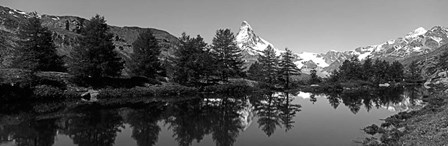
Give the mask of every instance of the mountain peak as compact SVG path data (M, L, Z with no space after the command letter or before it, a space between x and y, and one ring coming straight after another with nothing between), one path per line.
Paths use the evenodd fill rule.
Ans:
M425 28L421 27L418 28L411 32L406 35L405 38L413 38L418 36L421 35L425 34L427 31Z
M247 21L243 21L241 24L241 27L250 27L250 25Z

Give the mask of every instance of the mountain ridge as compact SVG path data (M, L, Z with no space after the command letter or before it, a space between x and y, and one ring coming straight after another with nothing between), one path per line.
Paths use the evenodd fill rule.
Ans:
M317 69L321 76L324 76L333 70L338 68L346 59L349 59L354 56L357 56L359 60L363 60L369 57L373 59L381 59L390 61L395 60L402 61L407 58L420 55L431 52L448 43L448 29L445 27L439 26L435 26L428 30L422 27L419 27L403 36L396 39L389 40L377 45L369 45L352 49L354 50L340 51L330 50L324 53L301 52L301 53L294 52L295 59L294 61L297 66L302 69L303 72L308 73L312 69ZM254 62L256 54L260 54L263 49L264 51L266 45L261 45L256 43L261 43L268 44L273 47L274 45L263 39L258 35L256 35L254 31L247 21L243 21L242 25L240 28L240 32L238 32L236 41L240 48L248 54L248 62ZM243 33L244 37L237 37ZM275 49L278 54L282 52ZM247 38L247 36L252 37L254 38ZM237 39L239 38L245 38L243 39Z

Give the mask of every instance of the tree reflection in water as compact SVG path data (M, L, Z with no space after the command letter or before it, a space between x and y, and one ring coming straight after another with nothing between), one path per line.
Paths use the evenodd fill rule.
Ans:
M122 118L118 114L117 110L100 110L98 111L83 111L84 116L79 116L69 117L65 123L67 124L66 128L62 132L67 135L72 139L74 144L81 146L110 146L114 145L115 139L117 135L117 132L120 132L120 128L123 124Z
M272 135L275 131L276 127L281 125L285 126L285 131L290 130L293 126L295 114L299 111L301 106L297 104L292 104L291 101L294 100L289 98L289 93L285 92L285 93L278 92L276 93L270 93L258 95L258 98L253 99L255 108L254 110L258 117L258 123L260 128L265 132L268 137Z
M56 135L57 128L53 119L50 120L32 120L19 123L12 123L9 125L4 127L0 127L0 144L8 141L15 140L15 144L18 146L50 146L54 144L54 139Z
M158 121L161 120L163 112L166 108L163 103L154 103L146 106L145 108L141 109L131 110L126 117L126 121L131 125L132 129L132 133L131 137L135 139L137 143L138 146L152 146L156 144L158 140L158 136L161 130L160 126L158 125Z
M156 145L163 125L173 132L172 136L179 145L191 145L195 142L199 143L209 134L217 146L227 146L234 145L238 136L250 126L253 119L257 119L258 127L269 137L275 133L278 127L283 128L286 132L294 128L295 118L302 107L293 100L299 93L266 92L268 93L257 92L249 94L217 95L206 95L202 98L171 102L161 102L147 103L139 107L117 109L113 108L89 110L82 109L72 110L55 118L40 120L31 114L20 114L16 116L0 116L0 144L13 143L20 146L45 146L54 144L56 135L66 135L70 137L74 144L81 146L109 146L114 145L117 134L124 128L124 124L129 124L132 130L131 137L136 141L138 146L147 146ZM310 102L315 102L322 97L326 97L329 103L336 110L342 103L349 108L352 113L357 114L363 105L368 112L374 108L384 108L396 110L406 110L423 102L419 99L424 91L417 87L400 87L396 88L381 88L369 90L350 90L335 92L329 92L311 93Z

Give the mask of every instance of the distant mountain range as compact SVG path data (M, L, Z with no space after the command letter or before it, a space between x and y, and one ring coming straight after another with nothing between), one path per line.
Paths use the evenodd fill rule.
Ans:
M324 76L341 65L343 61L356 55L361 61L367 57L389 60L397 60L407 62L410 60L420 59L429 54L437 55L436 50L440 47L448 43L448 29L441 26L436 26L428 30L420 27L404 36L393 40L386 41L382 44L359 47L349 51L336 51L332 50L325 53L311 53L309 52L295 53L295 63L304 73L308 73L312 69L317 69L320 76ZM113 41L117 50L124 60L128 60L131 53L133 53L132 44L137 38L140 33L146 30L152 31L155 36L163 47L161 58L169 58L173 56L173 52L177 49L179 43L179 39L166 31L152 28L126 27L110 26L110 30L114 35ZM70 57L70 53L78 41L78 35L77 30L81 27L89 23L87 19L74 16L56 16L41 14L36 15L42 19L43 26L48 27L53 33L53 38L58 50L58 54ZM13 57L12 53L18 39L17 34L20 28L19 25L32 15L31 13L0 6L0 39L6 40L7 44L0 44L0 60L0 68L9 66ZM274 47L275 46L255 33L255 32L248 22L244 21L241 25L240 29L236 36L236 44L243 50L243 54L248 66L255 62L259 54L269 46L273 47L279 55L285 51Z
M381 44L355 48L354 50L346 51L337 51L331 50L325 53L311 53L309 52L295 53L295 64L304 72L308 72L312 69L315 69L319 71L321 76L324 76L341 65L343 61L356 55L360 61L368 57L375 59L377 58L390 61L395 60L401 61L410 57L422 55L431 52L448 43L448 29L441 26L436 26L428 30L421 27L414 30L403 37L387 41ZM259 54L268 46L275 48L274 45L265 40L256 34L248 22L244 21L241 25L240 29L236 37L236 41L239 47L244 50L247 62L254 62L258 53ZM275 49L278 53L277 54L284 52L283 50Z

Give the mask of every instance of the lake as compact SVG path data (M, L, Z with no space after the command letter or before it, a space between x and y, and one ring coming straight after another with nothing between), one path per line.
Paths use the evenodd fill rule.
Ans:
M142 146L159 145L163 146L180 145L208 146L213 145L225 146L229 145L240 146L250 145L265 146L280 145L284 146L295 145L314 146L335 145L360 145L357 141L363 140L367 135L361 129L372 124L381 124L381 120L398 112L419 109L425 104L421 100L422 89L413 87L407 88L402 87L398 88L381 88L373 90L350 90L328 93L314 93L302 92L286 93L282 92L246 93L227 95L202 95L198 98L165 102L161 101L142 104L129 107L106 107L86 106L79 108L66 110L55 115L35 115L30 113L0 114L0 145L63 146L100 146Z

